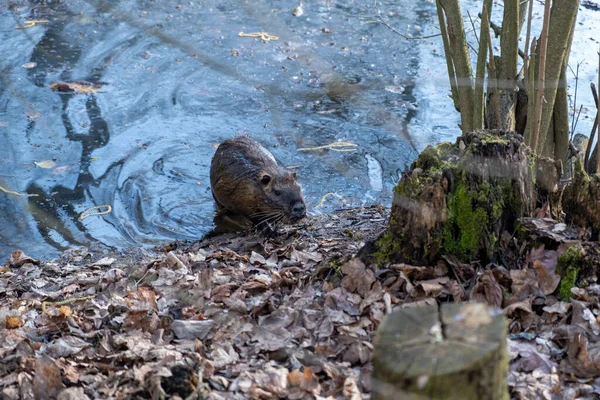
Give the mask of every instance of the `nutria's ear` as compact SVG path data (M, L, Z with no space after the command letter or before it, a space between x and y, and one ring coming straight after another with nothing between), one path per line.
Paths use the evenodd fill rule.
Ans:
M271 176L267 174L264 174L261 179L261 183L265 186L267 186L270 182L271 180Z

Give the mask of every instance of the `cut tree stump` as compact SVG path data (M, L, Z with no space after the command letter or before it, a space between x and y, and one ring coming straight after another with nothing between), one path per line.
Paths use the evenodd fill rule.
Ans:
M376 244L377 251L373 254L379 263L409 263L415 265L432 265L442 256L453 255L466 262L476 259L485 262L492 259L496 242L504 230L514 232L516 219L531 215L538 193L536 188L542 186L552 193L560 175L555 165L540 159L536 161L520 135L514 132L494 131L478 131L459 137L455 144L447 143L427 147L413 163L410 169L404 173L395 188L388 228Z
M374 340L375 349L374 353L373 396L374 400L409 399L503 400L509 398L507 382L508 365L507 340L507 320L499 311L481 303L443 303L440 308L436 305L401 309L389 315L381 325Z

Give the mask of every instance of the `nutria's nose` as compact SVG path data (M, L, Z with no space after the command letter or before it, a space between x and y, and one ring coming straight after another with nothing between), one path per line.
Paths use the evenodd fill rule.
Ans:
M306 210L305 205L302 201L298 201L293 204L291 212L291 216L294 218L302 218L306 216Z

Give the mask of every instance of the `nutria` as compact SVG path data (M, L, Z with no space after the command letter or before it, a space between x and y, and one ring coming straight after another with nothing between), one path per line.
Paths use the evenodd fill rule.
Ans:
M295 173L284 168L267 149L246 135L227 140L221 143L212 159L210 173L210 179L213 196L217 205L218 214L226 214L232 217L243 217L260 230L267 233L274 233L272 228L280 222L286 223L295 222L306 216L306 210L300 186L297 182Z

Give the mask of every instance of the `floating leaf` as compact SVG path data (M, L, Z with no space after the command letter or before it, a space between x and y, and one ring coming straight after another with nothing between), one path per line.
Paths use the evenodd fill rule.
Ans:
M76 81L74 82L55 82L49 85L51 89L59 92L68 93L93 93L97 92L102 88L100 87L107 84L104 82L94 82Z
M56 166L56 162L52 160L43 160L45 161L35 162L34 163L35 165L41 168L49 169L54 167Z

